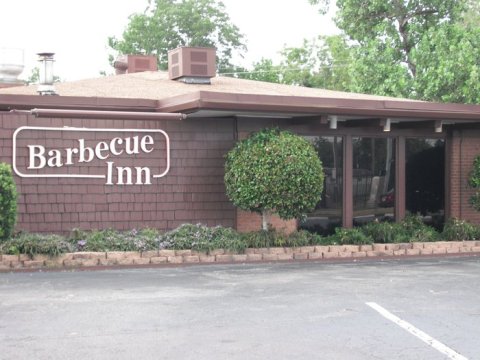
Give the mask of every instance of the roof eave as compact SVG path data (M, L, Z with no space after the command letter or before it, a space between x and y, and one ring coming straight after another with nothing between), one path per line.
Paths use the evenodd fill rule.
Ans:
M65 109L88 110L123 111L150 111L154 112L158 106L157 100L145 99L133 99L115 98L93 97L61 96L18 95L7 94L5 95L0 95L0 110L6 111L15 110L30 110L34 108L50 108Z
M317 97L305 97L270 95L236 94L206 91L199 91L188 94L159 100L157 111L190 113L201 110L230 110L264 112L279 112L304 114L337 115L408 118L422 120L431 119L446 120L475 120L480 121L480 105L448 104L402 100L397 101L389 100L352 99Z

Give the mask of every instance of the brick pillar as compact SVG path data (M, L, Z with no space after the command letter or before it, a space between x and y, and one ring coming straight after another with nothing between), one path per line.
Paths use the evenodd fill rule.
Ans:
M245 211L237 209L237 231L241 232L245 232L256 231L261 230L262 226L262 220L260 215L256 213ZM294 232L297 228L298 222L296 219L288 220L284 220L280 219L277 215L270 215L268 221L271 226L276 230L283 233L288 234Z
M450 217L461 218L476 223L480 223L480 212L473 209L469 202L470 197L475 191L468 186L468 181L475 157L480 154L480 141L479 143L480 132L476 130L470 130L466 131L460 130L454 130L446 152L446 161L450 165L446 168L450 171L447 177L448 184L447 188L449 192L446 198L446 202L445 206L447 215Z

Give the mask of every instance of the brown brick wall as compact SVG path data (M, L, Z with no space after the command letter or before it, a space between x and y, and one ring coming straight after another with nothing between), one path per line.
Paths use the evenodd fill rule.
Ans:
M224 119L218 120L153 121L69 119L45 119L15 114L1 114L0 119L0 161L12 164L12 134L20 126L70 127L134 129L162 129L170 136L171 164L169 173L165 177L152 179L152 185L106 185L104 179L68 178L23 178L15 176L19 194L18 229L34 232L67 232L74 228L115 228L120 230L143 227L154 227L160 229L172 229L185 222L229 226L235 226L235 210L226 197L223 182L224 155L234 144L233 120ZM25 132L19 133L17 167L28 172L22 164L26 159L26 144L43 144L47 149L68 146L78 140L78 133L62 132L60 137L46 131ZM155 156L117 156L114 161L123 166L151 166L153 171L160 171L166 167L164 156L160 150ZM41 169L41 173L69 172L87 174L99 174L105 171L105 161L94 160L90 163L59 169ZM120 136L127 133L80 133L93 144L104 139Z
M262 226L262 222L261 215L252 212L237 210L237 230L241 232L247 232L260 230ZM298 227L298 223L296 219L288 220L284 220L280 219L277 215L270 215L268 218L268 223L274 228L279 231L289 234L295 231Z
M234 119L211 119L176 121L142 121L71 119L45 119L16 114L1 114L0 119L0 161L12 163L12 134L19 126L31 126L104 128L161 129L169 133L171 144L171 168L167 176L153 180L153 185L120 185L108 186L103 179L31 178L15 177L19 193L19 203L18 230L26 230L34 232L67 232L74 228L105 228L128 229L148 226L160 229L172 229L185 222L213 225L236 226L240 232L261 229L261 220L258 215L241 211L236 211L226 197L223 182L224 155L233 145L236 137ZM480 153L480 130L454 130L447 140L447 160L450 164L447 175L448 191L446 210L448 215L480 223L480 212L476 212L469 204L469 198L473 192L467 184L474 157ZM75 135L65 133L60 140L50 139L47 132L23 133L18 145L23 148L30 141L50 147L55 145L66 146L77 139ZM243 119L237 126L238 138L244 138L248 133L270 125L287 126L281 121ZM148 157L122 160L126 166L150 166L158 170L165 166L162 156ZM93 161L79 170L83 173L96 174L104 170L105 161ZM296 228L296 221L285 222L273 216L270 222L276 227L289 232ZM104 133L94 135L94 142L117 134ZM19 149L19 160L27 155ZM47 170L53 173L59 170Z
M480 223L480 212L475 211L469 203L470 196L475 192L468 186L468 180L472 167L474 158L480 154L480 130L457 130L453 131L447 151L447 160L450 164L449 174L446 175L449 182L449 204L445 204L449 209L449 216L468 220L476 223Z

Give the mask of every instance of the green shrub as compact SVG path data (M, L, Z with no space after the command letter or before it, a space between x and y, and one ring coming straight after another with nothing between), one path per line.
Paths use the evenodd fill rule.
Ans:
M13 255L20 254L25 254L31 256L38 254L42 254L52 256L57 256L63 253L74 251L74 246L63 237L59 235L49 234L20 233L19 235L4 242L0 243L0 253Z
M263 230L245 233L241 234L243 240L248 248L263 248L283 246L287 242L285 234L279 233L272 229L266 230L268 231Z
M313 146L307 141L301 137L288 132L277 129L266 129L252 135L246 139L239 141L226 157L225 170L225 182L227 195L235 205L244 210L248 210L262 214L262 227L264 231L268 230L266 219L266 214L270 212L276 213L283 219L300 218L307 212L312 211L320 199L323 186L323 170L321 162Z
M9 165L0 162L0 241L10 238L12 236L15 226L17 214L17 194L16 187L11 169Z
M317 235L304 230L296 231L288 235L288 236L281 232L278 232L270 228L268 231L261 230L259 231L244 233L241 236L247 247L252 248L284 247L297 247L310 245L314 244L314 239Z
M441 237L445 240L457 241L462 240L475 240L480 239L480 227L463 220L452 218L445 223L443 231Z
M230 228L225 228L220 226L214 227L208 227L201 224L184 224L177 228L164 234L161 239L160 246L161 248L184 249L192 249L192 250L209 252L215 249L221 248L242 253L246 247L245 243L239 234L234 230Z
M295 247L312 245L315 244L315 235L312 233L305 230L300 230L292 233L287 237L287 245L285 246L291 247Z
M434 241L438 238L438 234L434 228L424 224L421 218L417 216L408 216L401 223L381 222L373 222L365 225L361 228L367 237L372 238L375 243L394 243L417 242L421 242Z
M373 239L365 234L360 228L335 228L335 234L325 237L324 244L338 245L355 244L353 245L371 244L373 243Z
M407 241L401 241L404 242L429 242L438 240L439 234L434 228L423 223L422 218L419 216L412 215L407 217L402 221L401 225L405 228L408 239Z
M161 236L157 230L146 228L139 231L135 229L128 231L122 232L110 229L102 230L83 231L76 229L72 231L69 240L74 246L77 251L91 251L95 252L114 251L144 251L157 249L161 238Z
M475 194L471 196L470 201L470 202L472 206L475 210L480 211L480 191L479 193L480 185L480 156L476 156L473 163L472 170L470 174L469 181L469 185L473 188L475 189Z
M362 232L368 237L372 239L376 243L383 243L404 242L407 236L406 230L401 224L389 222L371 222L361 227Z

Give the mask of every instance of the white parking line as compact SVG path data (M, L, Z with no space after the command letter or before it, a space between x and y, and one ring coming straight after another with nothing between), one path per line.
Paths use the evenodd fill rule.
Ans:
M430 336L424 332L417 328L411 324L399 318L381 306L374 302L368 302L365 304L373 309L389 320L393 322L402 328L418 338L440 352L447 356L451 359L458 360L468 360L467 358L445 345Z

